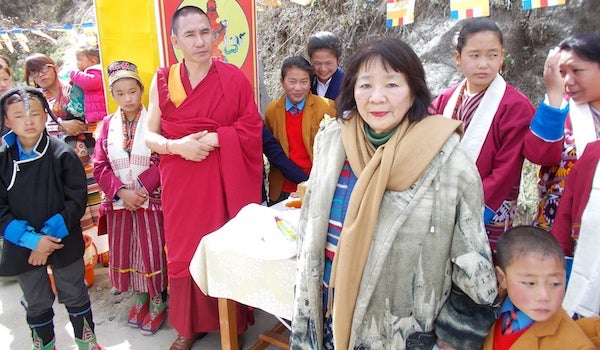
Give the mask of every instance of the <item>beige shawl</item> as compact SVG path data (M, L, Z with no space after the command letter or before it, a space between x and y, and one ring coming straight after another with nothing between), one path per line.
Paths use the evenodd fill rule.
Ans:
M438 116L430 116L416 123L409 123L407 117L403 120L394 134L384 145L376 148L365 138L363 120L358 113L354 112L342 127L342 140L350 165L358 180L353 190L334 259L330 287L334 291L333 304L333 324L334 344L336 349L348 349L350 338L352 318L363 272L367 259L378 215L380 204L385 190L402 191L406 189L418 179L449 137L455 132L462 134L462 122Z

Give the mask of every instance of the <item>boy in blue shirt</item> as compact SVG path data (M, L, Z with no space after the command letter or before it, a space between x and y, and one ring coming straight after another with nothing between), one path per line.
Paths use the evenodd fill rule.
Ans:
M75 340L79 350L102 349L96 342L90 300L84 281L83 242L79 221L85 210L87 198L86 177L81 163L71 147L59 140L48 136L45 127L47 115L54 117L43 94L35 88L21 87L10 90L0 98L0 117L3 125L13 130L4 136L5 146L0 152L0 233L5 239L0 267L0 275L16 276L23 293L22 303L25 308L27 321L32 333L33 349L55 349L52 305L55 298L47 273L46 265L51 265L59 302L65 304L74 330Z
M582 330L567 314L561 306L565 293L566 271L563 251L555 238L543 229L532 226L519 226L506 231L499 239L496 246L496 270L500 295L506 295L501 308L499 318L493 326L484 342L483 350L578 349L582 350L595 349L595 347Z

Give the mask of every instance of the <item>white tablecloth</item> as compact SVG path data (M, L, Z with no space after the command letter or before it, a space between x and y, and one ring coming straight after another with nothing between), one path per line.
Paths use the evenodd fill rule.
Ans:
M289 320L292 316L293 295L296 267L295 242L289 242L277 228L274 217L278 215L294 228L299 218L299 209L288 209L282 204L269 208L255 204L250 204L242 209L239 214L220 229L204 237L201 241L190 264L190 271L193 278L203 292L212 297L231 299L246 305L256 307L276 316Z

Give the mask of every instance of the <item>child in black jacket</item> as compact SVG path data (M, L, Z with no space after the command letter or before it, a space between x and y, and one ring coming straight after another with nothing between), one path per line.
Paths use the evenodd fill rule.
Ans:
M81 163L71 147L59 140L49 137L44 126L48 115L54 117L42 93L35 88L21 87L8 91L0 100L0 116L3 125L13 130L4 136L5 148L0 151L0 233L5 240L0 268L0 275L16 276L24 295L23 302L26 312L26 318L32 333L33 349L54 349L53 311L52 307L55 297L47 274L46 265L52 265L59 302L65 304L74 330L75 340L79 349L103 349L96 343L90 300L84 281L83 242L79 221L85 210L87 197L86 177Z

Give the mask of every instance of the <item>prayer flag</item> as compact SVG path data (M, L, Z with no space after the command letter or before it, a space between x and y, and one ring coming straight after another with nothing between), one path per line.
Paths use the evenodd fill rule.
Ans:
M93 46L97 46L98 44L97 29L94 24L95 23L88 22L87 23L83 23L82 22L81 27L85 36L85 42L89 45Z
M523 0L522 2L524 11L525 10L529 10L537 8L541 8L546 7L560 5L565 5L566 0Z
M404 25L409 24L414 22L414 18L415 0L387 0L387 10L386 27L391 27Z
M458 20L466 18L479 17L489 16L489 0L450 0L450 6L451 10L450 15L451 19Z
M0 37L11 54L12 53L14 52L14 48L12 44L12 42L7 32L5 31L0 31Z
M17 40L17 41L21 46L25 52L29 52L30 50L27 44L28 40L27 38L20 29L16 29L12 31L13 34Z
M51 37L47 34L43 32L39 29L33 29L29 30L34 34L45 38L52 42L54 44L56 44L57 41L53 38Z

